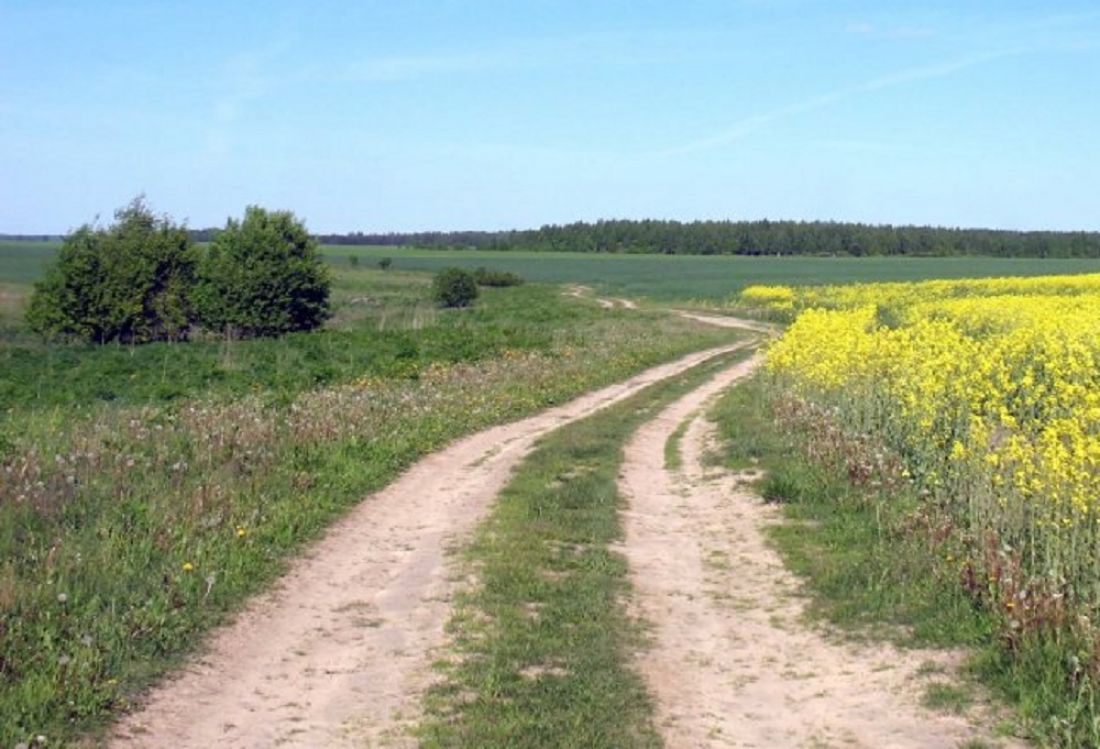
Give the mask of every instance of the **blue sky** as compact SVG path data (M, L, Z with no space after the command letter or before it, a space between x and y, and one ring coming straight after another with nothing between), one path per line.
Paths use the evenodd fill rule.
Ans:
M821 0L660 1L462 0L359 2L76 2L0 0L0 232L62 232L111 211L142 191L155 209L196 226L220 225L251 203L294 210L315 231L507 228L603 218L789 218L1016 228L1100 229L1100 9L1095 0L922 2Z

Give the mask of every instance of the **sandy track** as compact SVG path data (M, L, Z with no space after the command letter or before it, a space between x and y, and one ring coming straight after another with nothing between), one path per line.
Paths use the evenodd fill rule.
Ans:
M422 460L384 490L360 503L301 558L271 591L254 599L233 623L213 633L205 652L181 673L152 691L141 710L122 719L109 740L117 747L193 747L348 746L404 745L412 742L404 731L415 717L419 697L430 682L432 649L441 644L455 584L446 562L446 549L461 542L486 513L513 470L539 436L630 396L647 385L675 375L715 355L744 345L736 344L693 354L521 421L480 432Z
M725 327L734 327L767 334L774 334L779 329L774 325L763 322L733 317L727 315L699 313L679 310L678 314L682 317L707 324Z
M949 670L951 656L938 652L899 651L887 646L853 646L805 625L797 582L762 536L761 527L778 519L773 509L738 483L738 477L714 468L709 474L700 466L714 427L699 414L709 399L754 368L756 359L728 370L673 404L639 430L628 445L619 487L630 504L624 515L626 538L624 550L631 566L637 614L653 625L652 649L639 654L637 664L657 701L657 724L670 748L716 746L749 747L955 747L975 733L964 719L932 713L919 706L921 664L934 663ZM683 471L663 470L665 442L679 424L691 419L682 441Z
M570 285L562 293L566 296L579 299L591 299L597 303L602 309L613 309L617 308L630 309L639 309L635 301L625 298L608 298L592 297L593 290L591 287L583 285Z

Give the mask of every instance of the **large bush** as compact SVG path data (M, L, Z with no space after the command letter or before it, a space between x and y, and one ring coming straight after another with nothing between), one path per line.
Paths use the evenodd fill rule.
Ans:
M477 298L479 291L475 276L470 272L464 269L451 267L440 270L434 277L432 291L434 300L444 307L467 307Z
M200 263L194 297L203 327L243 337L268 336L317 328L329 317L330 275L320 256L317 243L290 211L269 212L259 207L249 206L242 221L229 220L224 230L219 232Z
M115 223L104 229L85 224L65 239L57 261L35 286L26 315L30 328L48 337L69 337L96 343L117 341L129 343L185 338L193 317L188 299L197 260L185 228L175 225L166 217L155 217L140 197L115 213Z

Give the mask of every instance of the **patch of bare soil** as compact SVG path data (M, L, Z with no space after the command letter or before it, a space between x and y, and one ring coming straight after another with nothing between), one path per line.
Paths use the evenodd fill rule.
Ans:
M617 308L630 309L638 309L637 304L632 300L625 298L606 298L592 297L593 290L591 287L583 285L569 285L562 295L580 299L592 298L602 309L613 309Z
M768 334L773 334L777 332L776 326L764 322L718 314L713 314L683 311L677 313L682 317L711 325L738 328Z
M647 385L675 375L715 355L744 345L736 344L693 354L521 421L480 432L422 460L385 489L363 501L306 553L271 591L252 600L233 623L213 633L202 656L149 694L142 709L122 719L110 736L111 745L121 747L415 746L406 729L415 721L420 696L431 681L431 652L442 643L457 579L449 567L447 550L461 543L487 511L514 468L541 435L634 394Z
M930 681L952 671L958 657L938 651L899 650L887 645L854 644L806 623L798 582L767 543L760 529L779 520L775 509L747 490L743 476L701 466L714 428L701 414L708 400L756 367L757 360L732 368L675 403L638 431L627 447L620 487L629 504L624 516L626 533L625 552L631 566L637 614L652 625L652 649L638 654L636 663L657 701L657 724L669 747L954 747L982 736L982 730L966 718L935 713L920 707L921 691ZM679 424L691 420L682 441L682 471L663 470L665 443Z

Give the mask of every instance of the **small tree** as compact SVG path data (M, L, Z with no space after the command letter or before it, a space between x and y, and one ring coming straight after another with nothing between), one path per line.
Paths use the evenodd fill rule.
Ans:
M378 266L382 271L386 271L391 267L392 263L392 258L388 257L384 257L378 260Z
M441 306L455 308L468 306L477 298L479 291L474 275L467 270L452 267L440 270L433 279L433 297Z
M224 230L218 233L199 266L195 299L202 325L211 330L224 330L243 337L268 336L317 328L329 317L330 275L320 256L317 243L290 211L269 212L259 207L249 206L242 221L229 220Z
M193 318L189 296L196 265L196 255L184 227L175 225L166 217L155 217L146 206L141 196L115 213L115 223L106 228L95 228L86 224L65 238L58 259L41 282L36 283L25 318L31 328L46 336L72 337L96 343L116 341L132 343L185 338Z

